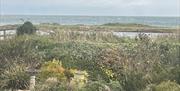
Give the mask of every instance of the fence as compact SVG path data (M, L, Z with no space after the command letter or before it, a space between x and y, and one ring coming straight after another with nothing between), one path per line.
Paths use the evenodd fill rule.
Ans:
M15 36L16 32L16 30L0 30L0 37L1 41L3 39L5 39Z

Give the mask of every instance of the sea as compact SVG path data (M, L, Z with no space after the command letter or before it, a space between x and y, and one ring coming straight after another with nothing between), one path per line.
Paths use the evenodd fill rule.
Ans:
M175 27L180 26L180 17L158 17L152 16L154 17L146 16L71 16L53 15L0 15L0 25L15 24L21 24L25 21L30 21L34 23L34 24L49 23L53 23L65 25L75 25L79 24L88 25L99 25L109 23L125 23L123 24L130 23L143 24L156 26L167 27Z

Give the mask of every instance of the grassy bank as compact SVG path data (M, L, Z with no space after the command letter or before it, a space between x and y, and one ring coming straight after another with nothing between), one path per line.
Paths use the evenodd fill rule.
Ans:
M55 30L59 31L63 30L68 31L68 30L73 31L102 31L106 32L104 31L111 32L154 32L165 33L169 33L178 32L179 30L179 28L177 27L166 27L154 26L139 24L135 24L131 23L129 24L113 23L109 23L101 25L64 25L54 24L45 23L41 24L35 26L40 30ZM3 26L0 26L0 30L5 29L9 30L14 29L15 29L20 25L7 25Z
M111 23L107 23L109 24L97 25L65 25L43 24L39 25L38 28L42 30L48 29L53 30L51 29L58 30L63 30L78 31L100 31L115 32L154 32L167 33L171 33L179 31L178 28L178 27L171 28L169 27L162 27L154 26L139 24L127 24Z

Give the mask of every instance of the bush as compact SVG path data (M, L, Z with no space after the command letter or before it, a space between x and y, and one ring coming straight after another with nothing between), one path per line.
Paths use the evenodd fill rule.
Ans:
M167 81L165 81L156 86L155 87L154 91L180 91L180 85L175 82Z
M51 89L55 90L56 89L73 89L74 91L78 91L78 89L82 88L87 83L88 77L88 73L86 71L82 71L74 69L66 69L62 67L62 63L58 60L53 59L55 60L47 62L46 63L42 65L41 70L41 72L38 77L39 81L41 85L36 87L39 89L42 89L42 90L43 91L43 89Z
M28 88L29 84L29 76L26 72L25 70L25 66L22 65L12 64L10 66L3 70L5 71L1 73L0 76L0 88L9 89L21 89L23 90Z
M84 88L83 87L81 91L106 91L105 88L106 85L103 83L99 81L95 81L93 82L89 82Z
M32 36L21 36L10 40L2 41L1 40L0 47L0 73L4 68L5 67L11 65L13 63L17 62L17 64L26 64L28 66L32 65L36 67L42 63L43 59L43 50L45 46L49 43L48 45L51 43L49 42L45 42L48 41L44 37L40 39L40 37Z
M21 26L17 28L17 35L20 36L18 35L30 34L34 34L36 31L36 29L31 22L28 21L26 22Z
M58 60L53 59L55 60L47 62L46 63L42 65L41 69L40 78L44 80L45 80L52 77L56 78L58 80L66 80L65 73L64 75L65 70L62 66L62 63Z
M48 59L50 60L54 58L59 59L61 59L61 61L64 67L67 68L72 68L76 69L85 70L89 73L89 79L93 80L97 80L99 78L107 78L104 73L97 64L97 58L99 55L97 54L101 51L102 47L102 46L92 44L88 43L76 42L64 42L62 43L58 43L54 45L48 49L47 50L45 56L46 54L46 59Z
M106 84L110 87L111 91L126 91L122 88L124 87L119 83L121 82L115 81L111 81L111 82Z
M124 90L123 89L121 85L118 81L112 81L109 83L108 83L101 81L93 81L88 83L87 83L85 87L80 90L81 91L126 91Z

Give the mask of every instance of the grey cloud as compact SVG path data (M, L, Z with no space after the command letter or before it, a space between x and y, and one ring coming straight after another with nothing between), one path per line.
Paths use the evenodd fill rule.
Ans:
M46 14L91 14L96 15L100 14L105 15L111 14L112 15L157 15L180 15L179 8L180 7L179 0L1 0L1 4L2 8L1 11L7 13L16 13L25 13L25 12L34 14L35 12Z

